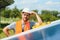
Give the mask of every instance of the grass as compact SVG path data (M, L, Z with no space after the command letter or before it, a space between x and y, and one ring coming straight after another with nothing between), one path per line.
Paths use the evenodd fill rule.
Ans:
M15 21L19 20L19 18L7 18L1 17L0 19L1 23L11 23Z
M0 17L0 39L7 37L6 36L3 31L3 28L7 25L15 21L19 20L19 18L8 18ZM11 30L9 31L10 35L13 35L14 34L13 30Z
M2 28L0 28L0 39L7 37L6 36L2 30ZM10 35L13 35L14 34L13 30L11 30L9 31Z
M4 27L14 21L16 21L20 19L18 18L7 18L1 17L0 29L0 39L7 37L6 36L3 31L2 31ZM10 32L10 35L14 35L14 34L13 30L8 31Z

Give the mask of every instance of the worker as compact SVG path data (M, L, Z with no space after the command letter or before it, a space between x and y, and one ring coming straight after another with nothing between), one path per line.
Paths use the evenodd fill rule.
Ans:
M9 30L11 29L14 30L15 34L17 34L28 30L32 29L33 26L37 24L40 25L42 22L41 18L39 17L37 13L32 11L27 8L24 8L21 13L22 17L23 18L18 21L14 22L9 25L8 24L5 28L4 26L3 32L7 35L5 36L10 36ZM33 14L36 16L37 20L37 22L35 22L29 21L30 15L34 15Z

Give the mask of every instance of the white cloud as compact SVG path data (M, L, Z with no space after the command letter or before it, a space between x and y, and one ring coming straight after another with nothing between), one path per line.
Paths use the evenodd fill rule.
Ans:
M44 4L48 5L60 5L60 2L55 2L49 1Z
M38 9L43 10L52 10L50 11L55 10L60 11L60 7L58 10L56 7L50 8L52 7L42 5L38 5Z
M41 3L39 0L15 0L15 2L11 7L11 8L15 6L18 6L16 7L20 9L25 8L35 9L42 10L56 10L60 11L60 2L58 1L59 2L50 1L46 1ZM44 5L44 3L45 3L45 4Z
M39 1L37 0L21 0L20 4L21 3L22 4L26 4L37 3Z

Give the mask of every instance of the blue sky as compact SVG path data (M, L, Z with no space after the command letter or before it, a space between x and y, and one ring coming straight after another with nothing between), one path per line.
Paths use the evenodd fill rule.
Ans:
M33 9L37 9L41 11L42 10L55 10L60 11L60 0L13 0L15 1L14 4L13 4L9 6L11 9L15 7L15 6L19 9L28 8L32 10Z

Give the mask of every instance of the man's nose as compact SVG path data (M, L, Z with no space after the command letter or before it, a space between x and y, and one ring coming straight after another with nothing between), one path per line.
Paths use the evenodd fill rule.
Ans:
M26 14L25 17L27 17Z

